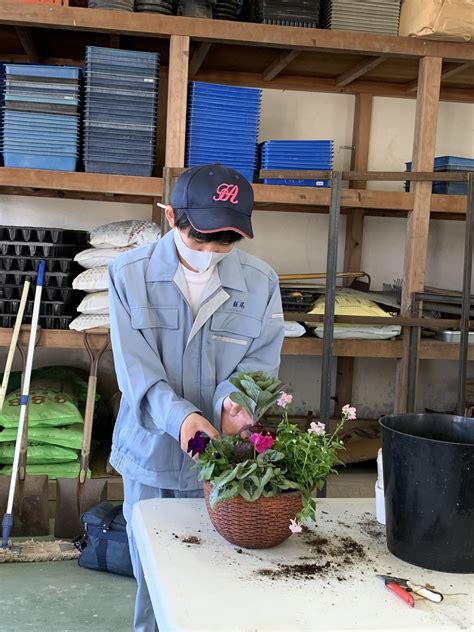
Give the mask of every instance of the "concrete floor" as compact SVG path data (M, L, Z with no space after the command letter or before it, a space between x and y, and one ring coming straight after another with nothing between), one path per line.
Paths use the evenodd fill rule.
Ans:
M76 561L29 564L0 564L0 632L130 632L133 628L132 623L135 592L135 583L133 579L83 569L78 566ZM373 497L376 472L375 462L340 467L338 475L332 475L328 481L328 497Z

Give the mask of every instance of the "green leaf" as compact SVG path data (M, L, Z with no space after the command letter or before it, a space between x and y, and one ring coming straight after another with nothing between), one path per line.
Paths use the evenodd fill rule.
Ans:
M262 478L261 479L261 484L264 488L267 484L272 478L275 470L270 466L268 466Z
M248 377L241 381L242 386L247 396L251 398L255 402L257 402L261 390L252 378Z
M243 393L239 392L235 392L230 395L231 401L243 407L253 418L256 404L252 399Z
M220 476L214 480L214 486L225 485L231 481L232 480L236 478L237 474L237 467L235 467L231 470L230 471L226 471Z
M245 462L239 464L246 467L241 468L237 476L238 480L242 480L251 475L258 468L257 463L249 461Z

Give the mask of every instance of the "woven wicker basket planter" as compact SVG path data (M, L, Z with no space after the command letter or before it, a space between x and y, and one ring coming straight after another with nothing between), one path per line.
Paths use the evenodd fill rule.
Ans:
M207 480L204 484L204 492L207 509L212 523L221 536L231 543L244 548L257 549L271 548L285 541L292 534L289 528L290 520L295 518L302 505L300 492L286 492L269 498L263 497L254 502L249 502L238 496L230 500L222 501L216 504L215 508L211 509L209 502L209 497L211 490L211 484Z

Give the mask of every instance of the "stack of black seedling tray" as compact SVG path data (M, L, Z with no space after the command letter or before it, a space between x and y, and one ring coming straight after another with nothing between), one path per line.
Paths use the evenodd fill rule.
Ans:
M117 10L133 12L134 8L134 0L88 0L88 8L94 9Z
M72 287L72 280L77 273L73 259L76 254L88 246L88 232L53 228L13 226L0 226L0 327L13 328L19 307L25 281L35 282L40 260L46 260L46 270L40 312L40 326L46 329L68 329L77 305ZM23 322L29 324L33 310L34 288L30 289Z
M216 0L216 3L213 7L213 19L236 21L241 11L242 5L242 0Z
M247 0L245 7L244 15L247 21L278 25L312 28L318 28L320 20L320 10L321 0Z
M163 15L173 15L173 4L172 0L135 0L135 12L146 12L157 13Z

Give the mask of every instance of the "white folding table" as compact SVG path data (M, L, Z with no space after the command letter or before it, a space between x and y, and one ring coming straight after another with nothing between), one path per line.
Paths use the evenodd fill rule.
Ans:
M311 533L292 535L283 545L267 550L243 550L225 541L213 528L202 499L160 499L142 501L136 505L133 516L133 528L160 632L294 631L305 630L474 630L473 601L474 576L435 572L416 567L396 559L386 548L384 529L375 522L375 499L318 499L316 523L311 525ZM430 583L447 596L440 605L416 597L414 609L409 607L376 577L377 573L407 578L420 583ZM329 561L330 565L312 574L313 565L322 566ZM325 545L320 543L321 538L329 540ZM346 556L344 541L349 547Z

